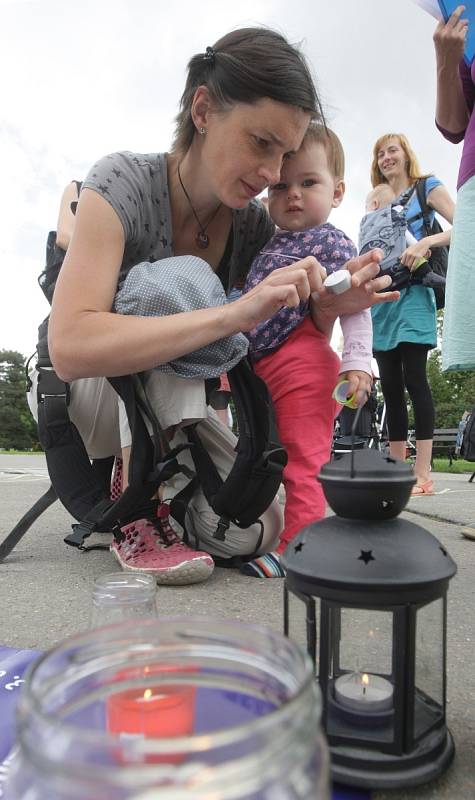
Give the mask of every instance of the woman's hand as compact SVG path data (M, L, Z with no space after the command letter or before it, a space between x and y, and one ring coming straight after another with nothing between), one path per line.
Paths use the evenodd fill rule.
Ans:
M364 405L368 399L370 395L372 387L372 378L367 372L356 370L350 370L339 375L339 380L347 380L349 383L347 395L349 397L354 396L355 403L358 407Z
M436 121L446 139L454 143L462 142L468 123L470 114L465 98L459 68L463 56L468 27L468 21L459 19L465 9L464 5L459 5L445 24L442 20L437 26L433 36L435 49L437 74Z
M326 271L312 255L288 266L275 270L251 290L229 305L233 313L239 312L239 328L243 331L250 331L259 323L271 317L283 307L297 307L301 301L308 300L312 293L322 291Z
M465 44L468 28L468 20L460 18L465 9L464 5L459 5L446 22L441 20L438 24L433 35L434 45L439 64L452 65L457 66L463 57Z
M350 289L339 295L330 294L323 286L312 293L311 298L311 313L315 326L327 336L331 335L331 331L335 320L342 315L353 314L380 303L398 300L400 295L398 291L386 292L382 291L392 283L389 275L378 276L380 269L380 263L384 255L381 250L376 249L348 261L345 267L352 276Z
M408 268L412 273L421 263L421 259L428 259L432 253L429 246L427 243L427 238L423 238L416 243L409 246L402 254L400 258L401 263Z

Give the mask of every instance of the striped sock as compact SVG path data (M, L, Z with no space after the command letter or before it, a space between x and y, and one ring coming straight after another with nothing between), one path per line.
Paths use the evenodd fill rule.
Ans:
M285 577L285 572L280 563L280 556L276 551L272 551L244 564L240 568L240 573L253 577L266 578L281 578Z

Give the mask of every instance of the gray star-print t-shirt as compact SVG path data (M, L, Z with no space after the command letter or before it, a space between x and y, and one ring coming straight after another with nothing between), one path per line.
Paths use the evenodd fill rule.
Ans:
M112 206L120 218L125 233L125 249L119 277L119 285L123 282L130 268L141 262L152 262L173 256L172 228L168 189L166 153L138 154L126 151L106 155L92 167L83 184L83 188L89 188L101 194ZM253 258L274 233L274 227L263 205L257 200L253 200L243 209L233 211L233 227L217 273L227 293L235 284L243 284Z

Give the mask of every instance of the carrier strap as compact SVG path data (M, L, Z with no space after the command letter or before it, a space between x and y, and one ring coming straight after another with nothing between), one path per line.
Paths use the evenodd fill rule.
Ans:
M109 380L124 401L132 433L132 441L129 470L129 485L120 498L114 501L110 499L103 477L99 475L89 457L77 428L70 420L68 410L70 395L69 385L60 379L51 367L38 367L38 424L40 440L45 452L49 474L56 493L67 510L79 523L65 541L73 546L82 547L84 540L94 531L103 532L113 530L135 518L140 509L147 508L160 483L180 471L190 472L177 462L177 455L187 444L170 449L156 419L153 420L154 437L150 437L141 412L148 412L141 393L141 382L139 376L123 376Z

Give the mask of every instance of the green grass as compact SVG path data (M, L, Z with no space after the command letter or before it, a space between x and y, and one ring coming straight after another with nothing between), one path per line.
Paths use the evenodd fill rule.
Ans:
M10 450L0 449L0 455L30 455L35 456L40 455L44 455L43 451L39 450L35 451L31 450L16 450L12 449Z
M455 474L472 473L475 471L475 462L469 462L462 459L453 460L452 464L450 467L448 458L436 458L433 463L432 470L435 472L443 472Z

